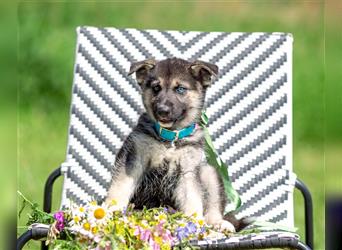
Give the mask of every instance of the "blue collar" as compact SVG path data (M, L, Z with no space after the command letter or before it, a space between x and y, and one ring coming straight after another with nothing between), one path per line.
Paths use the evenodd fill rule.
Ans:
M180 130L169 130L160 126L161 125L157 122L155 122L154 125L154 127L158 135L164 140L172 142L181 139L190 135L193 133L196 127L196 124L194 123L189 126L184 128Z

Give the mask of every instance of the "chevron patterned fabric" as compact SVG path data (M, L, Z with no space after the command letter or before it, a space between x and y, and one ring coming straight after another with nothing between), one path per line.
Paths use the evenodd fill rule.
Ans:
M163 59L167 57L178 57L190 60L198 59L216 64L220 70L218 78L208 90L206 99L209 128L215 146L223 160L227 163L233 185L240 195L243 203L238 216L256 216L262 220L276 222L293 227L293 190L295 175L292 171L292 38L289 34L275 33L234 33L212 32L191 32L82 27L77 30L77 44L67 156L66 161L61 165L65 175L63 191L62 206L68 206L70 200L81 204L92 198L99 200L104 198L111 179L111 167L114 162L116 153L136 122L143 108L138 86L132 76L126 76L131 62L150 58Z
M264 232L248 234L243 236L241 235L233 236L225 238L208 240L204 239L204 240L193 241L193 245L200 247L202 249L248 249L245 247L250 246L250 249L269 248L273 246L296 247L298 243L299 239L298 235L293 233L285 232L279 231L281 232ZM220 246L216 248L215 246Z

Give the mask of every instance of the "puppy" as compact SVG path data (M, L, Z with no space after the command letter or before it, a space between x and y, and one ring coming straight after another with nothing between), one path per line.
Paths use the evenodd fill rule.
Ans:
M221 178L215 168L208 164L205 157L204 140L203 130L198 126L204 104L206 90L211 84L213 79L218 73L218 66L209 63L200 61L191 62L176 58L171 58L159 61L151 59L133 63L130 68L129 75L135 73L137 82L141 89L143 103L146 110L140 117L136 126L126 139L116 158L114 166L112 170L113 176L106 203L115 198L119 209L127 206L130 202L135 204L135 208L166 206L170 206L183 212L188 215L196 213L198 217L203 217L207 223L234 232L235 228L230 222L224 219L224 211L227 201Z

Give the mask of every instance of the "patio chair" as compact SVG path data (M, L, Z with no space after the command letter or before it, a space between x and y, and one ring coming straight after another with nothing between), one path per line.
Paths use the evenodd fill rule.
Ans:
M219 154L229 167L229 175L235 188L241 196L242 205L236 217L254 216L261 220L268 221L291 227L294 225L293 191L295 186L302 192L305 203L305 244L301 242L297 234L283 231L273 231L208 241L198 241L194 243L204 249L249 249L276 248L313 249L313 220L311 195L306 187L292 171L292 47L293 39L290 34L276 33L241 33L172 31L79 27L77 33L76 61L75 65L68 141L66 159L47 179L44 196L44 210L51 213L52 185L59 176L64 176L61 209L68 205L70 200L82 204L92 198L99 200L103 199L110 184L111 174L110 170L118 150L143 110L139 89L133 77L127 75L131 62L151 58L162 59L168 57L178 57L190 60L199 59L217 64L220 70L218 78L208 90L206 99L209 131ZM49 227L37 224L18 238L17 249L21 248L29 239L43 239L46 235Z

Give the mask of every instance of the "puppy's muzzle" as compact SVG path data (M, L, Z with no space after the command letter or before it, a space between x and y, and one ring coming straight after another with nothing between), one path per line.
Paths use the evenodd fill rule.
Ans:
M158 117L163 118L168 118L170 116L171 112L171 108L169 106L165 105L161 105L159 106L158 107L156 113Z

